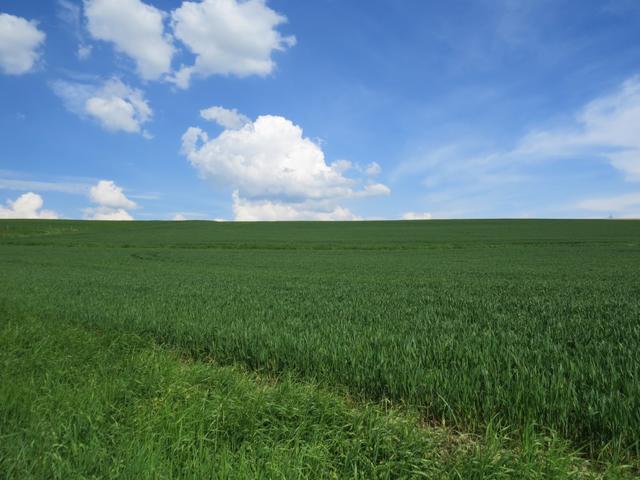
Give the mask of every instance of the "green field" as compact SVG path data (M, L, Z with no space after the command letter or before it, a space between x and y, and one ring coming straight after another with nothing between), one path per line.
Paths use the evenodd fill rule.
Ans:
M638 478L640 468L640 221L462 221L285 223L0 221L0 478Z

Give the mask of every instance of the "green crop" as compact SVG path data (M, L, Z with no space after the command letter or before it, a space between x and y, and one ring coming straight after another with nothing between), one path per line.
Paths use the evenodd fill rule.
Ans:
M172 351L191 361L241 366L264 376L286 375L290 382L307 382L358 402L392 405L416 413L423 423L481 436L495 424L521 448L528 438L560 438L589 459L611 465L638 464L640 417L640 221L459 221L247 224L243 223L177 222L100 223L61 221L4 221L0 223L0 325L17 325L16 320L30 318L61 329L81 329L115 340L131 335Z

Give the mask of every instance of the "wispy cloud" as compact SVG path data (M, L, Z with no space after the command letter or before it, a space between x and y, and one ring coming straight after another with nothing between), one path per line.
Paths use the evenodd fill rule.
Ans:
M0 178L0 189L6 190L25 191L49 191L73 194L87 194L91 185L86 183L66 182L52 182L44 181L24 180L8 178Z
M590 198L581 201L576 205L580 209L595 212L600 212L618 216L622 216L630 214L631 211L640 211L640 192L634 192L615 196Z
M559 128L533 131L523 138L515 150L509 154L514 157L556 158L560 157L571 158L588 156L605 159L615 168L622 172L629 181L640 181L640 136L637 129L640 124L640 75L625 81L619 89L612 93L598 98L588 103L575 117L573 124Z
M129 194L128 196L131 198L139 200L158 200L162 198L162 194L158 193L141 193L139 194Z
M87 42L85 33L82 24L82 8L80 4L70 0L57 0L57 18L66 25L68 31L70 31L75 37L78 43L77 57L81 60L86 60L91 56L92 46Z
M392 172L391 177L395 183L407 178L419 178L429 194L423 207L431 210L440 206L447 208L453 203L457 204L455 210L465 210L464 204L471 206L466 215L479 209L481 205L470 199L477 197L489 208L487 201L501 202L503 208L508 197L518 185L541 183L543 178L536 176L536 170L545 165L570 162L574 169L579 169L580 162L601 162L610 166L628 182L640 182L640 136L637 129L640 124L640 75L628 79L613 91L594 99L583 106L565 124L551 128L539 127L514 140L511 145L503 149L483 149L463 140L458 143L438 146L423 153L412 160L402 163ZM619 211L609 202L599 202L603 209L589 208L594 211ZM588 204L595 207L596 203L583 203L572 206L584 210ZM540 202L538 208L551 207ZM634 196L615 197L628 200Z
M44 180L25 178L24 173L7 170L0 170L0 190L16 191L55 192L73 195L89 196L92 187L96 185L99 179L80 177L53 177L52 179ZM132 191L127 193L127 197L137 200L157 200L162 198L162 194L157 192Z

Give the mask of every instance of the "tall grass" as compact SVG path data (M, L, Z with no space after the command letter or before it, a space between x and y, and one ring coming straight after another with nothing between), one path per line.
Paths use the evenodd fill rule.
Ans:
M414 415L369 405L354 405L311 384L301 384L288 377L262 378L237 368L189 361L138 336L129 334L100 335L74 326L48 324L24 317L0 326L0 478L125 478L136 479L178 478L263 479L284 478L350 478L359 479L392 478L508 478L529 479L625 478L629 471L618 467L598 472L558 438L529 435L526 441L514 445L500 428L490 425L481 436L462 436L443 428L416 428L418 420Z

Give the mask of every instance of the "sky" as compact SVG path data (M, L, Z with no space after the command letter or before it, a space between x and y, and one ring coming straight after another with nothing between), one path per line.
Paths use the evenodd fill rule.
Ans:
M60 218L110 220L321 220L489 218L640 218L640 0L315 0L0 0L0 218Z

